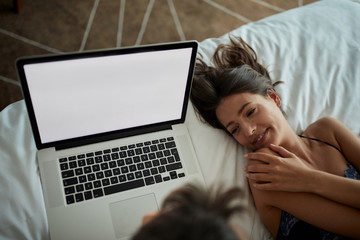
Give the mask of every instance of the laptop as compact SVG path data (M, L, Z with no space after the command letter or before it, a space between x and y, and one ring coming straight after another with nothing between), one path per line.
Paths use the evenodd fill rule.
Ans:
M17 60L16 64L37 149L37 155L51 239L129 239L141 225L142 217L146 214L159 209L163 200L171 191L189 182L204 185L204 180L186 127L184 123L186 115L198 44L194 41L180 42L115 49L23 58Z

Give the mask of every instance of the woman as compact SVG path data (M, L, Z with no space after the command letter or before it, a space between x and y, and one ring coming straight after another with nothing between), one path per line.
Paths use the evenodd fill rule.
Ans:
M144 216L143 225L133 237L132 240L175 240L192 239L196 240L200 239L207 240L234 240L245 239L242 231L230 223L230 218L234 215L242 212L242 205L236 200L240 198L242 193L240 189L234 188L222 193L218 191L212 193L193 185L187 185L176 190L167 197L164 201L161 210Z
M312 124L299 136L291 129L281 109L281 100L274 87L281 82L272 83L268 71L258 63L256 55L252 48L240 39L231 39L231 45L220 45L214 55L214 67L208 66L200 59L196 68L191 96L194 107L202 119L213 127L222 129L234 137L237 142L246 147L256 152L245 155L249 159L248 165L245 169L256 206L263 221L274 237L278 239L335 239L360 238L360 182L353 179L359 179L360 159L360 141L348 129L335 119L329 118L323 118Z

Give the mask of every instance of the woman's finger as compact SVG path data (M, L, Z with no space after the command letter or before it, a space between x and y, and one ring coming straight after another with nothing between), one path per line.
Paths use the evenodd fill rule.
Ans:
M272 175L264 173L247 173L246 175L248 179L255 180L253 181L265 183L266 182L272 182L273 180L273 179Z
M244 169L245 172L252 173L269 173L271 169L268 164L249 164L251 165L247 165Z
M248 159L261 161L265 163L270 163L277 159L277 156L266 153L259 152L256 152L252 153L248 153L243 156Z
M288 158L293 157L293 153L284 148L284 147L272 144L270 144L270 149L274 151L280 155L280 156L284 158Z

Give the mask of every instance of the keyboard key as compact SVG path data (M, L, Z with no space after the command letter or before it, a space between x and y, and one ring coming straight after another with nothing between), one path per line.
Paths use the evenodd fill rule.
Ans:
M141 148L136 148L135 151L136 155L140 155L144 153L143 152Z
M115 184L119 182L117 177L114 177L110 178L110 180L111 184Z
M68 195L70 196L66 196L66 200L67 204L71 204L75 203L75 199L73 195Z
M95 163L94 160L94 158L87 158L86 161L87 165L91 165ZM79 162L80 162L80 161L79 160ZM84 163L85 163L85 162L84 161Z
M182 168L182 164L179 162L175 163L167 165L166 164L166 169L167 171L171 171Z
M132 158L126 158L125 161L126 164L129 165L133 163L133 162Z
M100 187L100 189L97 189L93 190L93 194L94 198L96 198L100 197L104 195L103 191Z
M93 189L93 187L92 182L88 182L86 183L85 184L85 189L88 190Z
M112 175L112 171L111 170L107 170L104 172L106 178L107 177L111 177Z
M170 175L171 179L176 179L178 177L176 171L172 171L171 173L170 171Z
M78 184L78 181L77 177L72 177L74 178L70 178L63 180L63 182L64 186L68 186Z
M119 168L115 168L114 170L113 168L113 175L119 175L120 173L120 169Z
M69 169L69 167L68 163L62 163L61 165L60 163L60 168L62 171L65 170Z
M85 160L83 159L78 161L78 166L81 167L85 166L86 164Z
M137 171L139 172L135 172L135 176L138 180L138 178L142 178L142 176L143 176L141 171Z
M129 182L130 181L135 179L135 177L134 173L130 173L126 175Z
M150 171L147 169L143 171L143 176L145 177L150 176Z
M120 182L125 182L126 180L126 176L125 175L121 175L118 177Z
M138 171L139 170L143 170L145 167L143 163L138 163L137 166Z
M95 162L98 163L104 162L103 161L103 160L102 156L96 156L95 158Z
M106 186L110 185L110 182L108 178L106 178L102 180L102 185L104 186Z
M167 149L176 147L176 145L174 141L169 142L165 143L165 145Z
M117 167L117 165L116 161L112 161L110 162L109 163L109 168L113 168Z
M126 151L123 151L119 153L121 159L122 158L126 158L127 156L127 155Z
M84 168L84 173L86 174L91 173L92 169L91 171L91 167L87 166L85 167Z
M139 179L137 180L125 183L113 185L112 186L104 187L105 196L106 195L107 195L124 191L140 187L145 186L144 180L143 179Z
M137 169L135 165L130 165L129 168L130 173L131 172L135 172Z
M95 180L95 175L96 174L92 173L87 175L88 181L92 181Z
M94 165L92 165L93 172L101 171L100 170L100 165L96 164Z
M150 152L150 148L147 146L145 147L143 147L143 152L145 153L149 153Z
M111 156L112 160L116 160L119 159L119 154L117 153L112 153Z
M134 156L133 158L133 162L136 163L142 162L141 161L141 160L139 156Z
M84 191L84 185L82 184L78 184L80 185L76 185L76 190L77 192L81 192Z
M108 154L106 155L104 155L103 158L104 161L110 161L111 159L110 155Z
M109 168L108 163L103 163L99 166L101 166L101 170L105 170Z
M135 151L133 150L128 150L127 153L127 155L131 157L134 156L135 156Z
M166 172L166 170L164 166L160 166L159 168L158 166L158 170L161 174L162 173Z
M121 160L117 160L117 165L120 167L125 165L125 162L122 158Z
M63 190L65 190L65 195L67 195L75 193L75 188L72 186L68 187L67 187Z
M75 196L76 202L80 202L84 200L83 194L81 193L77 193L79 194L75 194Z
M151 176L146 178L145 179L146 185L151 185L155 183L155 181L153 177Z
M86 176L85 175L81 175L80 177L79 175L79 182L82 183L86 182L87 180Z
M122 174L125 174L129 172L129 170L127 166L123 166L125 167L121 167L121 170Z
M94 198L92 196L92 192L90 191L86 191L88 192L84 192L84 196L85 200L88 200Z
M94 155L94 153L92 152L88 153L87 152L86 157L90 158L88 157L93 157Z
M97 172L96 174L96 178L99 179L105 178L104 177L104 173L102 172Z
M69 163L69 167L72 168L77 168L77 162L75 161L73 161Z
M154 176L156 183L162 182L162 178L161 175L158 175Z
M66 171L63 171L62 173L62 177L65 178L73 177L74 175L74 170L70 170Z
M158 174L158 172L157 168L152 168L150 171L152 175L154 175Z
M101 183L99 179L98 181L94 181L93 184L94 188L100 188L101 187Z
M78 177L78 175L82 175L83 173L83 169L81 168L77 168L76 170L75 168L75 173Z

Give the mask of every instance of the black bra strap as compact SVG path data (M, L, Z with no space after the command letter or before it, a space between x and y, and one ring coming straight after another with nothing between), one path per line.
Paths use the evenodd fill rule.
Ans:
M298 135L299 137L308 139L323 143L328 145L334 148L340 152L341 153L343 152L337 147L330 143L323 141L319 139L308 137L302 135Z

